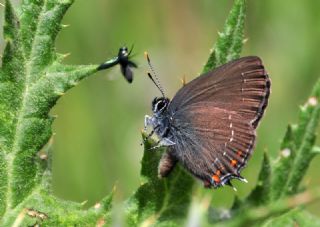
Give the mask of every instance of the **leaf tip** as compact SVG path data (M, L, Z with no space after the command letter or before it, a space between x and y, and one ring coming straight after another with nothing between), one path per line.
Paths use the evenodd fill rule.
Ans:
M67 28L71 26L70 24L61 24L62 29L63 28Z
M87 204L88 200L86 200L82 202L81 201L80 206L85 206Z
M315 106L318 104L318 100L317 97L313 96L309 98L307 102L307 104L314 107Z
M287 158L290 157L291 153L292 153L291 150L292 149L286 148L285 148L281 150L280 153L281 157Z

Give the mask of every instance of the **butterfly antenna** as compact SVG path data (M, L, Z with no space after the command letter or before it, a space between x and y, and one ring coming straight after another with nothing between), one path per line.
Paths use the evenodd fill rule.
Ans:
M155 71L151 63L149 56L147 52L145 52L145 56L147 59L149 67L151 70L152 74L149 72L147 73L149 78L151 79L153 83L154 83L161 93L164 98L165 96L165 94L163 89L157 76L156 75ZM153 73L153 77L152 75Z

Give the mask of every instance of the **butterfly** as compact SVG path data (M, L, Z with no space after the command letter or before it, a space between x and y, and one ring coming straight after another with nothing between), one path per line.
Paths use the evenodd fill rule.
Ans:
M162 97L156 97L152 102L152 116L145 115L145 131L149 125L153 128L147 139L155 133L159 139L155 147L164 146L168 147L167 151L163 154L159 164L158 171L161 177L167 176L178 162L189 172L204 183L204 187L215 188L226 185L232 186L231 179L236 179L247 182L240 174L241 170L245 167L253 152L256 139L256 129L267 107L270 93L271 82L260 58L255 56L249 56L234 60L196 78L181 88L171 100L166 97L160 85L149 72L149 77L160 90ZM147 56L149 65L154 73L149 57Z
M118 55L110 60L101 64L97 69L100 70L109 68L118 64L120 65L120 69L122 74L129 83L132 83L133 79L133 75L132 68L137 68L137 64L130 60L130 56L133 49L133 46L129 52L127 47L121 47L120 49L119 47Z

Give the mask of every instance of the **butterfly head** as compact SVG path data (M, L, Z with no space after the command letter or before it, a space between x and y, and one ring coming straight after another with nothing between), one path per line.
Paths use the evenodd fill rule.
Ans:
M156 97L152 102L152 110L155 114L159 114L164 112L167 108L170 102L170 100L169 99L164 97L159 97L161 98Z

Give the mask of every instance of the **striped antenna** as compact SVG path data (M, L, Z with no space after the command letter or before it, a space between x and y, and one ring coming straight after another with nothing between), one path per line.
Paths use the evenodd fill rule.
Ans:
M148 62L149 67L151 70L152 74L148 72L148 76L156 86L159 90L164 98L165 96L165 94L163 89L157 76L156 75L155 71L151 63L149 56L147 52L144 53L144 54Z

